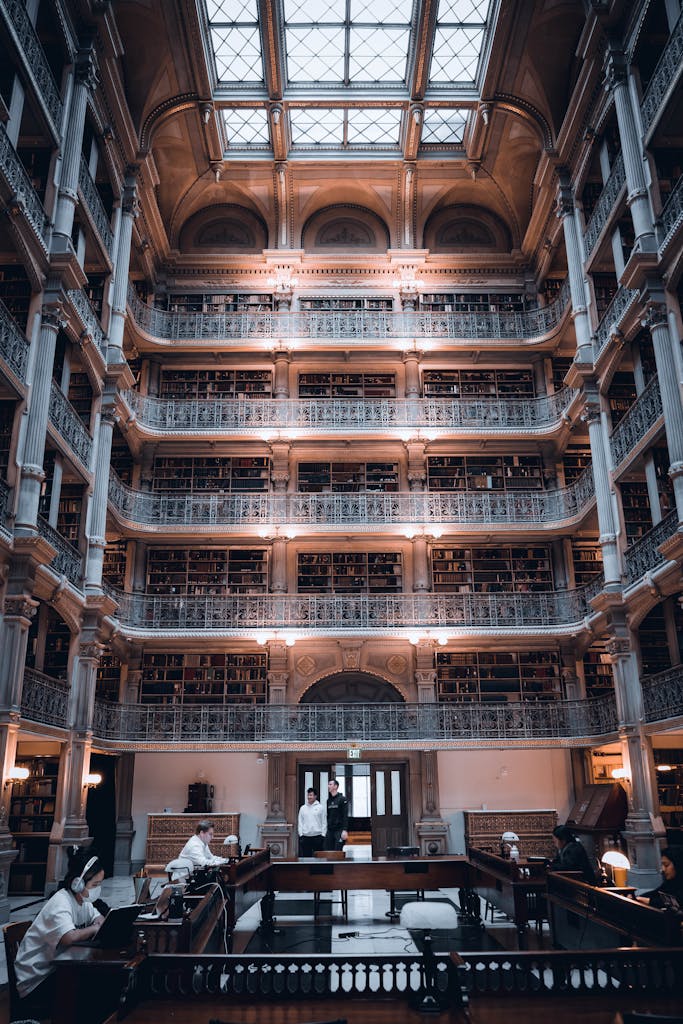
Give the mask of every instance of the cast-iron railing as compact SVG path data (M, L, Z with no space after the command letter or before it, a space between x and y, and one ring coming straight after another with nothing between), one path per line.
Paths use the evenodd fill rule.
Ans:
M608 179L604 185L584 233L584 246L585 258L589 259L597 241L606 223L626 182L623 157L620 152L615 161Z
M106 362L107 356L107 345L104 333L97 314L84 291L76 289L67 291L68 297L84 329L85 333L91 337L93 342Z
M47 254L50 225L41 201L6 131L4 124L0 121L0 171L13 195L13 199L34 231L36 238L45 254Z
M0 356L8 365L19 380L25 381L29 350L28 341L17 325L1 299L0 301Z
M639 291L620 286L600 321L593 342L593 351L594 361L598 359L599 355L613 333L619 329L626 314L639 298Z
M629 456L633 455L641 441L662 416L662 403L658 379L655 375L649 382L645 388L638 396L618 424L612 433L609 440L613 464L616 468Z
M53 74L46 58L45 52L27 12L25 0L0 0L0 8L7 26L15 38L23 55L25 68L28 74L33 77L36 85L36 99L44 108L51 122L55 138L59 133L63 104Z
M624 575L627 586L634 583L643 577L646 573L667 561L659 549L661 544L675 533L678 527L678 513L674 508L660 522L627 548L624 554Z
M21 707L22 717L31 721L62 728L66 728L68 717L69 695L69 685L64 681L56 679L30 668L25 668L24 673Z
M113 258L113 236L108 216L101 198L84 157L81 155L78 186L96 232L107 254Z
M683 666L679 665L643 679L642 686L645 719L649 722L664 721L669 719L683 716Z
M6 521L9 510L9 504L11 489L8 483L0 477L0 529L6 537L10 537L11 534L6 525Z
M683 65L683 17L681 15L668 40L651 78L641 104L641 119L643 135L647 135L659 112L676 87Z
M56 549L56 555L48 567L54 572L65 577L78 589L82 589L83 557L81 553L53 527L42 516L38 516L38 532L50 545Z
M659 247L660 254L683 224L683 175L678 180L672 192L668 197L659 220L660 237L661 241Z
M67 443L85 469L89 471L93 445L93 440L80 417L65 395L53 379L51 386L49 409L49 418L52 425Z

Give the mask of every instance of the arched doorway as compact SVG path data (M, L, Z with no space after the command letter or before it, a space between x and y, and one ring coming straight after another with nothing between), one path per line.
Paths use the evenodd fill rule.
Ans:
M334 777L349 801L349 839L353 846L370 846L373 856L385 855L387 847L409 845L409 800L410 777L408 758L400 755L387 757L380 752L365 751L353 745L344 757L334 753L327 757L297 757L297 791L299 806L305 799L306 791L310 785L319 793L321 802L326 802L328 781ZM397 689L379 677L360 671L348 671L331 675L317 682L303 695L301 703L333 706L341 704L378 705L403 702L403 697ZM358 752L358 757L350 757L351 751Z

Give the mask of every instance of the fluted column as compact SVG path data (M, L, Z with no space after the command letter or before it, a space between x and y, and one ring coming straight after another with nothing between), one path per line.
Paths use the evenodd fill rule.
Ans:
M56 339L60 326L62 307L61 297L43 305L41 324L28 402L28 417L22 455L20 490L15 528L18 533L36 531L41 488L45 476L43 465Z
M646 304L646 311L642 322L648 329L652 338L661 397L668 451L671 462L669 473L672 481L679 522L683 519L683 410L673 349L674 341L670 332L663 290L658 293L652 288L642 294Z
M62 161L58 194L55 216L54 234L57 238L59 251L70 249L75 209L78 201L77 194L85 119L88 96L98 83L92 42L88 40L79 47L74 68L74 84L65 137L62 150Z
M404 353L402 358L405 368L405 395L406 399L419 399L420 395L420 378L419 367L420 353L415 350L411 350Z
M628 79L628 65L626 56L618 45L610 42L605 65L606 87L612 91L614 97L627 186L627 204L630 208L635 234L635 249L640 252L656 252L657 248L652 217L644 171L643 155L639 129L633 108Z
M123 361L122 347L127 305L128 277L133 226L137 213L136 176L137 168L129 168L126 176L121 205L121 219L116 254L112 300L112 309L109 336L109 346L113 351L108 352L108 362L115 363Z
M427 478L427 473L425 447L425 443L421 441L412 441L405 444L408 458L407 465L408 486L411 491L420 492L425 490L425 485Z
M587 309L583 270L583 256L575 214L574 194L568 172L564 171L560 175L556 213L562 224L564 233L572 307L572 315L574 322L577 341L577 362L591 363L593 358L590 323Z
M117 759L115 779L116 809L116 829L114 847L114 876L128 876L132 873L131 860L132 843L135 834L135 830L132 815L132 804L135 758L135 753L125 753L119 755Z
M588 426L600 534L599 541L602 551L605 586L620 587L621 573L620 558L617 543L617 534L606 450L606 440L603 425L598 393L596 385L586 383L585 388L585 410L583 416Z
M289 386L289 365L291 361L290 353L285 350L278 350L273 354L274 370L274 389L273 393L275 399L287 399L290 397Z
M91 502L85 579L86 589L101 589L104 552L106 547L106 522L111 452L115 414L115 394L112 388L108 387L103 396L99 422L93 493Z
M272 543L271 552L271 589L273 593L287 593L287 539L283 537L275 537Z
M430 588L429 569L429 565L427 541L424 535L419 535L414 537L412 542L413 550L413 588L414 592L427 592Z

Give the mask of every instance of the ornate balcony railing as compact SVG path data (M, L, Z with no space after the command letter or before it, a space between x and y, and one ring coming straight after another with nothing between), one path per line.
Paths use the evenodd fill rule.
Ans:
M55 138L59 133L63 105L56 82L46 58L44 50L28 15L24 0L0 0L0 11L9 30L14 36L24 57L24 63L27 73L33 77L36 85L37 101L42 103L51 121Z
M669 196L662 212L660 219L661 242L659 248L660 252L663 250L683 224L683 176L681 176Z
M89 212L96 231L108 255L113 259L113 244L114 240L107 213L84 158L81 155L78 186L83 200Z
M657 422L662 415L662 403L658 380L655 375L634 402L610 436L610 448L614 467L618 467L627 456L631 455L648 432Z
M683 66L683 15L678 20L651 78L641 105L641 118L643 134L647 135L664 103L672 93L676 86Z
M52 380L49 408L49 415L50 421L82 464L84 468L89 469L93 445L93 440L76 411L56 383Z
M21 382L25 380L29 349L27 339L20 330L2 301L0 299L0 356L9 366L13 372Z
M599 324L594 338L593 351L595 361L600 353L614 331L618 330L627 312L637 300L639 295L638 291L620 286L610 304L607 308Z
M6 537L10 537L10 533L6 526L6 521L9 510L9 502L11 489L8 483L0 477L0 530Z
M647 722L665 721L675 717L683 716L683 666L679 665L642 680L642 688L645 718Z
M676 532L678 525L678 512L674 509L655 526L641 537L628 548L624 554L625 574L627 585L631 585L640 579L648 572L665 562L665 558L659 550L659 546Z
M604 186L584 233L584 248L586 260L590 257L597 241L614 207L618 197L626 183L623 157L620 152L615 161L609 177Z
M135 744L150 743L229 743L234 746L275 744L278 749L298 749L303 744L323 744L342 748L353 742L391 747L417 743L437 746L453 746L485 741L544 741L609 735L616 731L615 700L611 697L580 701L421 704L388 704L210 705L126 705L96 701L92 732L99 739Z
M241 528L252 525L303 525L310 529L342 529L352 526L364 528L409 525L423 526L500 524L559 523L576 517L590 508L594 497L593 471L589 467L569 488L547 491L406 492L390 493L367 491L352 493L274 493L146 492L130 489L112 470L110 474L109 505L120 520L148 528L190 527L202 533L220 526Z
M558 296L549 306L517 313L491 312L471 313L391 312L324 312L194 313L175 313L157 309L142 302L132 286L128 290L128 306L138 328L153 340L203 344L209 341L242 343L249 339L271 339L277 343L292 339L341 344L345 347L362 346L372 341L431 338L456 342L491 342L497 347L506 342L539 342L559 325L569 302L569 288L566 280Z
M50 225L39 197L7 134L4 124L0 123L0 171L8 187L12 192L16 203L31 226L45 254L47 254Z
M164 399L141 395L135 391L125 392L125 400L142 425L150 430L174 433L186 432L237 430L256 431L289 429L368 432L388 429L487 431L514 430L530 430L547 431L557 426L576 393L572 388L565 388L556 394L532 399L447 399L302 399L282 400L257 398L216 400Z
M66 727L68 719L69 693L68 683L53 678L35 670L27 668L24 672L24 681L22 693L21 712L23 717L34 722L60 727Z
M81 289L68 290L68 297L84 329L85 333L91 337L93 342L106 362L107 356L107 343L97 314L86 294Z
M81 589L83 574L83 557L80 552L55 530L42 516L38 516L38 531L56 550L56 554L49 567L59 575L66 577L77 589Z
M574 632L590 611L584 590L560 591L436 594L310 594L190 595L186 596L119 593L118 619L128 630L138 634L159 630L200 632L213 631L226 636L254 635L254 630L268 632L286 630L296 635L372 634L389 630L417 632L422 636L436 630L449 634L464 629L504 630L517 629L526 633L553 627L560 632Z

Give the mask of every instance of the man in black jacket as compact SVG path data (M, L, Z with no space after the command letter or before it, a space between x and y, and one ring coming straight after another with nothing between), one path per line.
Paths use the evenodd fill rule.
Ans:
M344 843L348 838L348 802L344 794L339 791L339 786L336 779L331 779L328 783L327 816L327 830L325 840L325 850L342 850Z
M557 851L555 858L549 865L548 870L553 871L577 872L581 873L581 880L592 885L596 885L596 874L585 849L569 827L560 825L553 830L553 841Z

